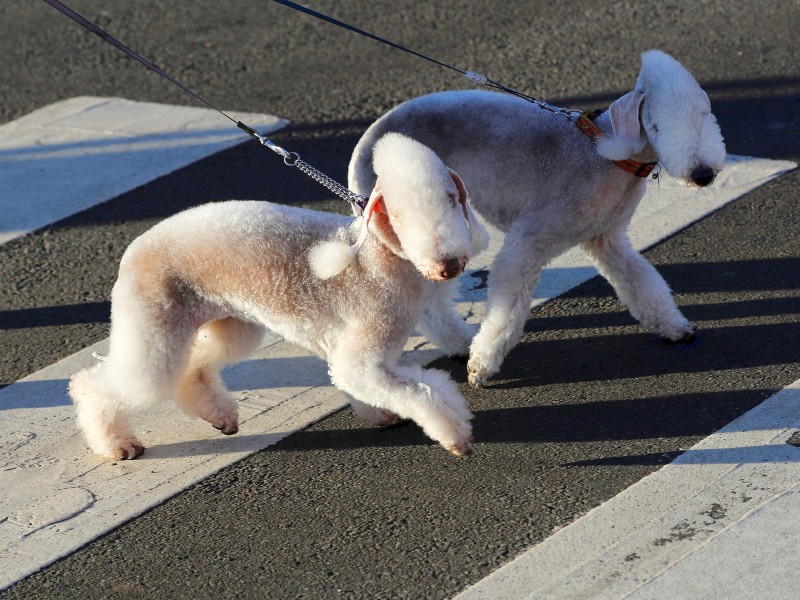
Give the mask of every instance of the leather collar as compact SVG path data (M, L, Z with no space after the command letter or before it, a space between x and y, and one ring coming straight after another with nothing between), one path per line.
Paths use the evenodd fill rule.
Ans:
M606 136L599 127L592 121L603 111L593 111L589 113L582 113L575 122L579 130L594 141L597 136ZM649 176L658 163L654 162L643 163L628 159L626 160L618 160L612 161L616 166L638 177L644 178Z

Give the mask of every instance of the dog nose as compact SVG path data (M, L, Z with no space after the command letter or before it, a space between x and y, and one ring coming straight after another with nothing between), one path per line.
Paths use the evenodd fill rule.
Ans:
M694 183L701 187L704 187L712 183L715 178L715 173L710 167L702 166L695 169L691 174L691 178Z
M450 279L457 276L461 273L462 269L461 261L457 258L450 258L442 262L440 272L441 277L445 279Z

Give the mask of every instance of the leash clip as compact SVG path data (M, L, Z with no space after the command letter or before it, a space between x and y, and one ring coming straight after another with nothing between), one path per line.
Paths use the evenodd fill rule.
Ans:
M488 82L488 78L483 75L471 70L469 70L463 74L469 79L474 82L484 85Z
M287 160L291 159L291 153L270 141L267 137L260 134L259 132L240 121L237 121L237 126L259 143L275 152L283 157L287 165L291 164ZM296 162L296 158L291 162Z

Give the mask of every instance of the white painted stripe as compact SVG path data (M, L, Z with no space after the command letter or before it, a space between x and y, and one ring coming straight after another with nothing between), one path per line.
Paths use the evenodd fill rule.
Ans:
M800 584L800 558L796 550L800 527L800 448L785 443L800 426L800 379L716 433L691 448L673 462L645 478L555 534L456 597L460 600L546 599L665 598L698 598L708 599L793 597Z
M217 152L246 141L248 137L232 123L215 111L206 108L184 107L133 101L119 98L77 97L50 105L0 127L0 243L4 243L121 194ZM265 134L285 126L287 121L271 115L240 112L234 116Z
M94 362L91 352L104 350L105 342L79 352L0 391L0 489L0 589L64 555L212 473L300 429L345 405L345 397L330 385L324 363L271 335L253 358L226 371L226 381L241 399L241 427L238 436L222 437L203 421L191 420L168 403L135 419L135 426L149 451L137 461L104 462L88 453L75 428L74 414L65 390L70 375ZM683 193L665 182L649 190L642 209L651 216L638 219L632 228L632 238L645 246L670 233L663 225L669 212L670 227L681 228L796 165L790 163L732 157L727 170L731 180L721 179L717 189L695 192L691 202L682 202ZM547 295L559 294L593 275L571 252L567 254L542 275ZM461 310L476 320L480 314L484 290L472 290L469 276L462 279ZM423 344L421 348L407 354L406 360L430 361L439 352ZM472 265L479 269L489 264L493 253L488 252ZM423 340L415 337L408 341L407 350L417 347ZM496 252L501 240L495 231L491 247Z

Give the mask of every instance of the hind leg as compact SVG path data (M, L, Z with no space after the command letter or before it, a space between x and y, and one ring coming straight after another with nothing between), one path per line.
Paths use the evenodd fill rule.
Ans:
M75 375L69 384L69 392L76 406L78 425L94 453L115 459L132 459L143 453L144 447L137 438L128 421L128 414L170 397L187 362L194 326L179 309L154 306L136 295L123 283L117 283L112 294L112 323L109 355L102 362Z
M187 368L177 388L175 397L177 405L187 414L202 418L226 435L235 434L238 430L238 409L235 401L223 383L220 372L225 366L239 361L250 355L258 346L263 338L264 330L261 326L230 317L204 324L197 332Z
M144 452L144 446L137 438L128 421L125 401L114 401L114 392L108 387L98 383L104 378L100 372L104 366L102 363L91 368L81 371L71 378L69 392L76 406L78 424L91 450L97 454L117 460L136 458Z

